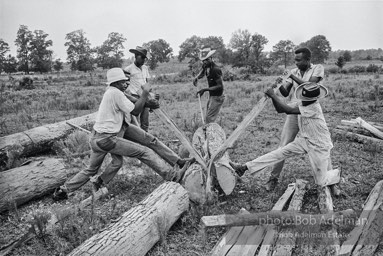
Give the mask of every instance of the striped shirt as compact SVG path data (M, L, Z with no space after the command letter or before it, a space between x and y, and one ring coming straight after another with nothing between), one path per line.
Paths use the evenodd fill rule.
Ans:
M310 67L305 71L303 75L301 73L298 67L291 70L291 74L299 78L305 82L308 82L311 77L319 77L321 82L324 76L324 70L323 66L319 64L315 65L311 63ZM298 84L290 78L289 82L293 84L292 89L292 94L291 92L288 98L288 103L298 103L299 101L295 96L295 89L297 88Z
M323 114L322 109L318 101L307 106L303 106L300 102L298 106L301 114L298 117L299 132L298 136L304 138L308 143L308 145L312 145L314 148L318 148L328 150L332 148L333 146L330 133L328 128Z

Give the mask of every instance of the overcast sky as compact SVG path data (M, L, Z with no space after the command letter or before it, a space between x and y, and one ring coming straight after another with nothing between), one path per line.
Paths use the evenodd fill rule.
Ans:
M195 34L201 37L214 36L221 36L225 44L229 43L232 33L239 29L247 29L251 34L258 33L266 37L270 41L266 46L266 50L271 50L274 45L281 40L290 40L297 44L307 40L316 35L324 35L329 41L333 50L351 50L376 48L383 48L383 0L337 1L324 0L318 1L306 0L302 1L274 0L0 0L0 38L6 41L11 47L11 54L15 55L15 47L14 43L19 25L26 25L30 31L43 30L53 42L54 57L66 60L65 34L79 29L83 29L92 46L99 46L106 40L109 33L114 32L122 33L127 40L125 44L125 56L130 57L128 49L152 40L163 39L169 43L177 56L181 43Z

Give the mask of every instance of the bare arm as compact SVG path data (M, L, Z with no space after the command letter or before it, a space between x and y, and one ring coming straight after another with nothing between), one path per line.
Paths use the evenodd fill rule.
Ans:
M144 108L145 106L146 101L147 101L149 96L149 92L148 87L142 86L142 89L143 91L140 97L141 98L136 99L136 102L134 103L135 107L134 108L130 113L136 116L140 114Z
M266 91L266 95L270 97L272 99L273 103L274 106L278 113L295 114L300 114L300 111L298 106L294 107L292 107L283 102L274 92L274 89L270 88Z

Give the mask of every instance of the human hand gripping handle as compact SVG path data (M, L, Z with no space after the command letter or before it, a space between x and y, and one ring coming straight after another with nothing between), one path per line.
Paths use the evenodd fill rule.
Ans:
M202 89L198 91L197 90L196 96L197 96L201 97L204 93L206 90L207 89Z

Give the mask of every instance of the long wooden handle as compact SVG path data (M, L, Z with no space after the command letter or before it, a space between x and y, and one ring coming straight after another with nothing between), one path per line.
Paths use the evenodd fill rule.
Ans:
M201 97L199 93L198 92L198 96L200 111L201 113L202 123L205 124L205 119L204 118L202 105L201 101Z
M84 132L88 134L92 133L90 131L83 128L79 126L73 124L69 122L66 122L67 124L71 126Z
M186 137L177 126L168 116L162 109L158 108L159 109L154 109L153 111L175 134L176 136L186 148L193 157L195 157L196 161L206 170L207 166L205 162L199 154L194 148L191 144Z

